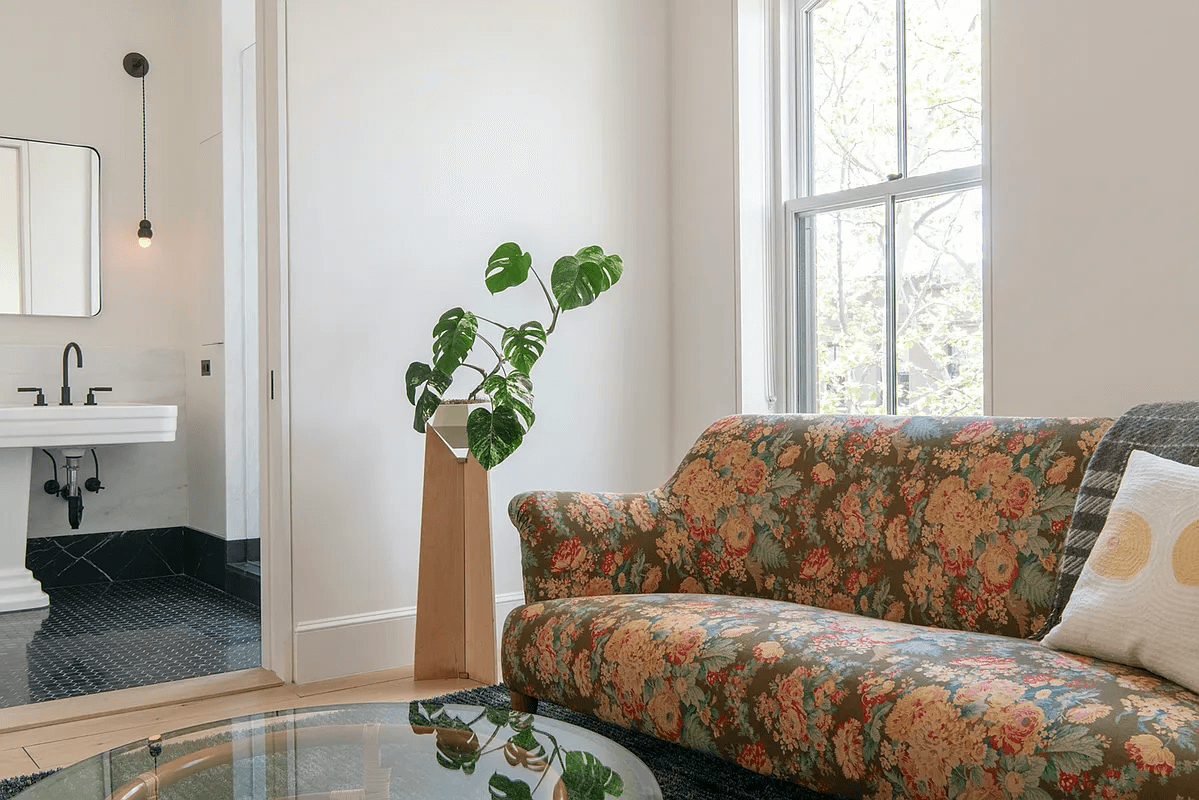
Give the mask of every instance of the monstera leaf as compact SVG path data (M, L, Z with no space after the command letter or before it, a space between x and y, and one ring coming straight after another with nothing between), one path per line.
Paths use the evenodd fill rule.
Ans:
M442 400L444 393L452 383L452 376L433 368L422 362L413 362L406 371L405 382L408 399L415 405L414 429L424 434L427 422L436 411ZM416 392L423 386L424 388L418 399Z
M475 315L460 308L453 308L443 314L433 329L434 342L433 347L433 368L450 376L464 362L474 345L477 333L478 323Z
M410 403L416 405L416 391L426 382L432 373L432 369L429 365L422 362L412 362L407 369L405 376L406 394Z
M438 762L444 769L461 770L468 775L472 774L483 752L477 735L469 726L455 727L445 727L440 725L435 730L435 736Z
M479 373L482 381L464 394L468 402L485 394L491 399L491 408L474 410L467 419L468 447L481 465L488 470L505 460L519 447L535 420L531 371L543 355L549 335L555 330L561 311L588 305L619 281L623 273L623 262L617 254L606 254L600 246L588 246L558 260L553 266L548 288L533 269L531 255L514 242L506 242L497 247L486 263L485 282L492 295L527 282L532 271L547 299L552 318L547 327L535 319L513 328L455 307L441 315L433 329L432 360L428 363L412 362L405 373L405 393L415 408L414 429L423 433L461 367ZM496 357L494 365L482 365L471 356L475 346L480 341L488 348L484 358ZM498 343L479 330L480 319L503 330ZM513 727L527 723L513 721Z
M490 723L498 727L505 727L508 725L510 712L505 710L488 707L484 707L484 716Z
M532 792L528 784L523 781L510 779L496 772L490 779L488 783L490 797L494 800L532 800Z
M467 436L469 449L483 468L488 471L503 461L522 443L524 431L514 409L504 406L497 406L493 412L483 408L478 408L471 412L467 421Z
M551 275L551 286L553 294L562 309L567 310L588 305L619 280L623 272L623 261L615 254L605 255L599 246L591 246L578 251L575 255L562 257L555 263Z
M605 795L617 797L623 793L623 782L619 774L604 765L592 754L580 751L570 751L565 754L564 768L560 783L565 789L567 800L604 800Z
M507 376L495 375L488 377L483 384L483 391L490 397L495 408L509 408L518 413L525 421L525 431L532 427L535 417L532 407L533 401L533 387L529 377L521 372L514 371Z
M535 737L531 730L526 729L509 738L503 750L507 762L512 766L521 766L539 772L544 771L548 765L545 748Z
M502 348L504 355L516 370L530 376L533 366L543 353L546 342L547 334L541 322L532 321L523 324L518 328L507 328L502 335Z
M512 241L499 246L489 259L485 274L485 282L490 292L495 294L508 288L522 284L527 279L531 263L530 253L523 252L520 246Z

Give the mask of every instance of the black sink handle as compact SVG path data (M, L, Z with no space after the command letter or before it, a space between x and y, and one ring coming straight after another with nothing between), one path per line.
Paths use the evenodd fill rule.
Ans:
M37 394L35 406L46 406L47 404L42 388L38 387L22 387L17 389L18 392L36 392Z
M113 387L90 387L86 400L85 405L92 406L97 405L95 394L97 392L111 392Z

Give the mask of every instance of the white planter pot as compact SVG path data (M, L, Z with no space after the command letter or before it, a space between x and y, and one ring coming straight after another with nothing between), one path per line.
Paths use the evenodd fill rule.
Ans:
M451 448L464 450L468 448L466 427L469 414L474 409L487 403L485 399L474 401L443 402L438 408L433 417L430 424Z

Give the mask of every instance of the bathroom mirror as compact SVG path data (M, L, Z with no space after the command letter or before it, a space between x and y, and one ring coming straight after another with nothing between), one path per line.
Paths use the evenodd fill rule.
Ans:
M98 152L92 147L0 137L0 314L87 317L100 312L100 161Z

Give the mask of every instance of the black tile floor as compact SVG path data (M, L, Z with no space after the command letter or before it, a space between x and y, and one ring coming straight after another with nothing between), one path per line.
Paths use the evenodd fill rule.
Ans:
M0 708L255 667L259 665L261 650L260 608L188 576L167 577L48 589L50 609L0 614Z

